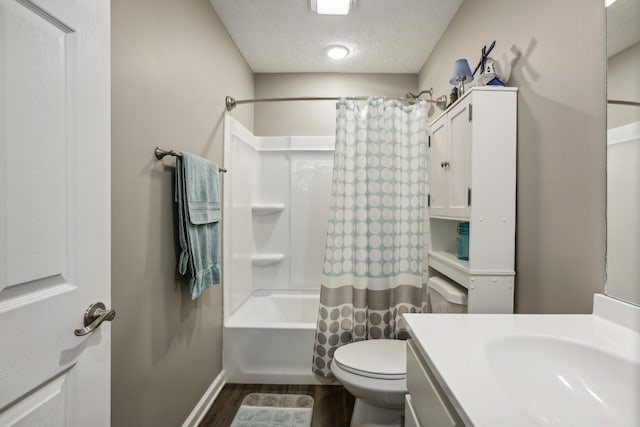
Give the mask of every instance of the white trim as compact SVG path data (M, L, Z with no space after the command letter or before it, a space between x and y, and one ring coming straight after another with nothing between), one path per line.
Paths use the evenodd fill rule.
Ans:
M268 152L283 151L294 152L303 151L318 152L327 151L331 152L335 151L335 136L328 135L324 136L256 136L239 122L226 113L225 118L225 127L224 135L225 141L235 138L239 140L232 143L244 143L256 151L260 152L264 151Z
M226 371L223 369L214 380L191 412L181 427L195 427L199 425L206 414L207 413L218 396L220 392L226 383Z
M631 329L637 332L640 332L640 306L634 305L603 294L595 293L593 303L593 315L601 317L623 326Z
M626 125L610 129L607 132L607 145L612 145L625 142L636 140L640 137L640 121L636 122L633 122Z

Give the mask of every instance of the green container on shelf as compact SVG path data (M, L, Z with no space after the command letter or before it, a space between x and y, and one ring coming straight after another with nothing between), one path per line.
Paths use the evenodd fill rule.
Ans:
M456 258L463 260L469 260L469 222L462 222L464 223L459 223L457 229L458 233L456 239Z

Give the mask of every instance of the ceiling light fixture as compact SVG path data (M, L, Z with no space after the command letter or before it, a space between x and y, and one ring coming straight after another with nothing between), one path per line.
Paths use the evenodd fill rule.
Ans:
M311 10L319 14L338 15L347 15L349 12L351 7L356 0L310 0L310 6Z
M329 46L326 51L327 54L330 58L335 59L342 59L346 57L350 52L348 48L344 46L340 45L332 45L334 46Z

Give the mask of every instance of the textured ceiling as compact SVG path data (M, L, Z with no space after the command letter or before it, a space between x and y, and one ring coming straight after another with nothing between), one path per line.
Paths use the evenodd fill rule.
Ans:
M256 73L309 72L398 73L418 73L463 0L358 0L348 16L317 15L309 9L309 0L209 0L216 12L251 68ZM324 54L327 46L341 44L349 48L351 54L343 60L332 60Z

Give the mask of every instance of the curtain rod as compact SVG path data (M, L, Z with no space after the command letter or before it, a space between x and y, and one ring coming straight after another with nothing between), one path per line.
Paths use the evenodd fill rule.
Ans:
M248 103L270 102L291 101L324 101L339 100L341 97L296 97L274 98L251 99L237 100L229 96L225 96L225 102L227 111L231 111L238 105ZM369 97L363 96L356 96L354 97L347 97L348 99L353 100L365 100Z
M232 111L237 105L249 103L270 102L293 101L337 101L343 98L350 100L367 100L369 96L330 97L295 97L273 98L251 99L237 100L230 96L225 96L225 102L227 111ZM414 103L418 100L437 104L443 111L446 107L446 96L440 97L436 100L428 99L419 99L419 96L426 93L431 96L434 90L431 89L425 90L416 95L409 92L404 97L398 100Z
M612 104L625 105L636 106L640 106L640 102L629 101L617 100L607 100L607 103Z

